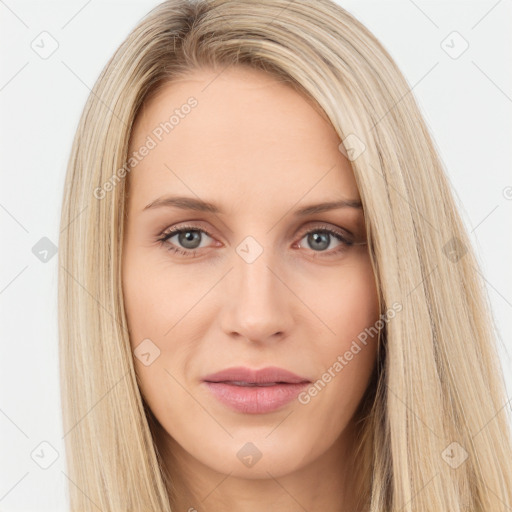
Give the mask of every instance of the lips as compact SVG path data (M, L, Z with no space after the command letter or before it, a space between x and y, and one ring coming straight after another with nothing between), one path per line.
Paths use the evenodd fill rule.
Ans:
M204 384L212 395L221 403L238 412L246 414L261 414L270 412L280 409L290 403L311 382L305 378L283 369L275 367L269 367L258 370L253 370L248 368L239 367L227 369L207 376L203 379Z
M204 381L217 383L224 382L234 385L246 386L265 385L273 385L282 383L287 384L297 384L310 382L307 378L299 376L289 371L276 367L268 367L258 370L242 367L232 367L207 376L203 378Z

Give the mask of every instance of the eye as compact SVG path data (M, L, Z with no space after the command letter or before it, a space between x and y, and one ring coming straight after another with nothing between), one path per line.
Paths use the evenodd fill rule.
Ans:
M202 248L201 244L203 235L205 235L211 238L211 235L204 229L193 226L182 226L182 227L165 232L161 237L157 239L162 245L166 245L169 251L188 257L194 257L196 254L196 250ZM182 248L169 241L176 237L177 238L176 243L182 245Z
M299 247L303 247L302 240L305 240L305 244L312 248L313 252L313 257L318 257L319 253L326 253L325 256L327 257L339 254L355 244L344 233L327 226L319 226L305 232L299 242ZM334 242L335 247L332 249L332 242Z
M303 248L304 245L309 245L314 258L321 253L325 253L325 257L336 255L346 250L353 245L359 245L350 240L341 230L336 230L328 226L318 226L303 233L297 244L294 244L294 248ZM203 242L205 237L214 238L205 229L194 226L183 226L166 231L161 234L157 240L163 246L168 250L186 257L195 257L199 249L207 247ZM172 243L173 237L177 239ZM335 247L331 248L334 241ZM301 242L305 240L304 244Z

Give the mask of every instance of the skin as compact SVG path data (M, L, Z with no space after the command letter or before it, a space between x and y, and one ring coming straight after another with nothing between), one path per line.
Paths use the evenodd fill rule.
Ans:
M147 337L161 352L148 366L133 357L141 393L158 421L157 442L178 495L176 510L216 511L221 510L253 511L356 510L353 486L354 414L369 383L376 358L376 339L371 340L307 405L295 400L273 413L242 414L218 402L201 381L203 376L233 366L262 367L278 365L314 382L348 350L358 334L375 323L379 314L375 280L369 256L362 209L346 207L295 218L294 211L304 206L334 200L361 200L350 163L338 149L340 140L333 128L303 95L260 71L240 67L227 69L220 75L211 70L195 70L180 81L166 84L144 106L134 125L129 153L138 149L155 128L193 95L199 104L130 172L122 272L125 306L133 350ZM150 202L167 195L187 196L217 204L224 213L211 213L164 206L143 210ZM171 228L191 225L197 237L195 256L176 254L167 249L173 246L190 253L192 249L177 234L163 244L157 240ZM264 251L250 264L235 249L250 235ZM243 464L236 454L250 441L263 456L252 468ZM308 231L321 232L327 226L360 245L345 245L330 234L317 246Z

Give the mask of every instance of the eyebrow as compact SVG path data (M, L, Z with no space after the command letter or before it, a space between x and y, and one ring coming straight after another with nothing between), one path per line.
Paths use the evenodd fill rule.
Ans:
M223 212L219 207L212 203L191 197L177 196L167 196L156 199L144 207L142 211L164 207L173 207L188 210L198 211L217 214L222 214ZM299 209L294 212L295 216L300 217L336 209L347 208L357 209L362 211L362 204L359 200L345 199L325 202L309 205Z

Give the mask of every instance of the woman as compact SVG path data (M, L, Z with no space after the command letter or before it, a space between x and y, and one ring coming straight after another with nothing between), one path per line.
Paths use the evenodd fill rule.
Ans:
M60 295L62 394L72 510L176 510L497 511L512 508L511 442L504 408L506 398L488 310L468 237L458 214L440 161L408 86L393 61L372 34L342 8L327 0L201 1L169 0L156 7L129 35L102 72L84 110L71 152L62 212Z

